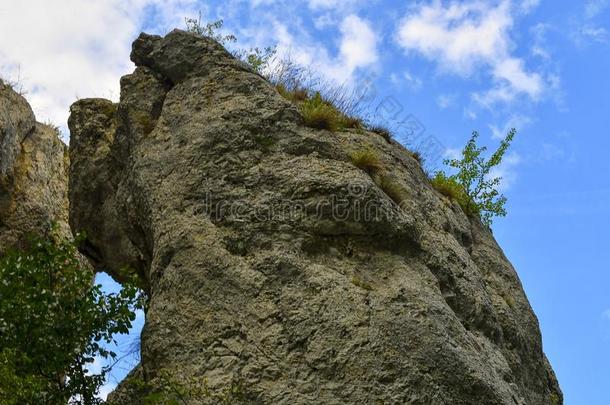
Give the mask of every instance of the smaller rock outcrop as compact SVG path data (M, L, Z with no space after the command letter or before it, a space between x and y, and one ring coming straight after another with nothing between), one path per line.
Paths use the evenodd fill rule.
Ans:
M66 145L60 140L57 130L50 126L37 122L32 109L24 97L17 93L8 85L0 81L0 253L10 248L23 246L30 235L45 235L55 223L58 227L60 234L68 236L70 232L67 219L68 213L67 182L68 157Z

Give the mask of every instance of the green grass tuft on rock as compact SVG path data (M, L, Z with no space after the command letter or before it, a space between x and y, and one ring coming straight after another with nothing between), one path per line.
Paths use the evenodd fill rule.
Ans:
M364 127L363 120L357 117L344 115L342 119L342 125L344 128L361 129Z
M421 153L418 151L414 151L413 153L412 151L412 157L421 165L419 166L423 166L425 160Z
M443 173L441 172L437 172L434 177L430 179L431 184L434 188L436 190L453 201L456 201L467 215L473 215L477 214L476 207L472 202L462 185L457 182Z
M358 151L354 152L351 156L352 161L355 166L365 171L370 174L372 174L382 169L382 165L377 153L371 149L365 149Z
M303 102L303 101L307 100L308 96L308 92L306 89L298 87L289 89L287 86L279 82L275 87L279 94L284 98L289 101L293 103Z
M391 131L386 127L379 125L369 125L367 129L371 132L375 133L383 137L388 143L392 143L393 137Z
M380 180L379 185L386 195L388 195L397 205L401 206L402 202L408 198L408 192L406 188L399 183L396 179L389 175L383 175Z

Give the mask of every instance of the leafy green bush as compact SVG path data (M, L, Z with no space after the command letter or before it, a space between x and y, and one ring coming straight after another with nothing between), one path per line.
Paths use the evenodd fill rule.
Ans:
M186 31L205 37L214 39L223 46L227 46L228 44L237 42L236 36L231 34L225 35L218 32L223 28L224 22L222 19L212 22L206 23L204 26L201 21L201 14L200 12L197 18L185 18Z
M115 334L127 334L135 317L135 310L141 307L141 298L137 287L126 285L119 294L105 294L99 285L92 285L93 273L81 263L74 243L52 238L48 241L34 240L28 250L9 252L0 258L0 397L3 405L32 404L82 404L87 405L101 403L96 394L111 367L104 367L99 374L93 374L88 370L96 357L115 359L117 354L102 347L102 343L111 343Z
M458 201L467 214L476 214L480 215L482 222L488 226L492 224L492 218L496 216L506 216L506 211L504 207L507 198L498 192L498 187L501 181L501 177L490 177L491 170L500 164L516 133L516 129L511 129L495 151L487 161L482 155L487 149L486 147L478 147L476 143L479 134L475 131L462 151L462 159L448 159L443 162L458 172L448 177L444 172L437 172L431 183L441 192Z
M233 52L233 55L247 64L259 74L263 74L268 67L271 62L277 51L277 49L274 45L273 47L257 48L259 47L251 48L248 50L237 50Z

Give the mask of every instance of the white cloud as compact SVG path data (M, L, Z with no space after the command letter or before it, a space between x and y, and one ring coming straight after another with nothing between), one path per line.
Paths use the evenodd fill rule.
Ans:
M585 19L591 19L596 17L607 9L610 4L610 0L589 0L585 6Z
M119 93L119 77L133 69L129 59L131 43L139 32L148 12L154 16L153 24L164 30L168 26L182 26L184 15L192 15L196 4L195 0L111 0L102 2L74 0L3 1L0 13L0 72L14 78L19 70L24 87L28 92L28 99L40 121L49 120L64 127L67 120L69 105L78 97L107 97L117 100Z
M566 158L566 151L561 147L557 145L545 142L541 146L541 150L539 154L539 159L544 161L548 161L558 159L562 159L562 160Z
M355 15L350 15L343 20L340 30L342 35L340 49L341 60L343 61L345 66L350 73L356 68L370 65L376 62L378 58L377 51L377 44L378 40L377 36L368 23L368 22Z
M251 5L252 7L265 6L272 5L279 2L279 0L250 0Z
M340 52L335 56L330 55L326 47L313 41L305 35L297 37L291 33L284 23L276 21L274 36L278 43L278 54L283 55L290 55L290 58L301 65L311 67L313 71L318 72L326 79L338 84L343 84L351 79L356 70L374 65L378 60L378 45L379 39L367 20L361 18L356 15L352 14L343 18L339 27L338 47Z
M403 78L407 83L408 87L412 89L413 90L418 90L422 88L423 82L421 78L415 76L409 72L404 70L403 74Z
M550 53L543 47L536 45L535 44L532 48L532 55L537 56L544 59L550 59L551 57Z
M602 314L602 317L608 320L610 320L610 309L607 309L609 310L605 310Z
M509 131L513 128L517 129L519 132L532 123L532 119L530 117L523 115L517 114L510 117L504 125L500 127L492 124L488 125L488 126L492 132L492 139L503 139Z
M423 85L422 79L412 74L408 71L403 71L401 75L394 72L390 74L390 81L395 85L405 85L409 89L413 91L417 91L421 89Z
M456 94L442 94L438 96L436 100L437 104L441 109L445 109L452 106L456 102L457 96Z
M512 21L507 11L508 3L504 2L497 8L490 8L483 3L475 1L466 3L453 3L447 6L439 1L435 1L430 5L422 6L414 13L409 14L400 24L398 35L400 45L407 50L415 50L432 59L439 59L443 70L468 76L479 62L499 59L507 47L507 37L505 31L511 26Z
M511 58L507 58L498 62L494 67L494 76L505 80L511 86L513 90L519 93L525 93L535 99L539 97L543 88L543 82L539 73L527 74L523 66L523 62L521 59Z
M533 9L537 8L540 3L540 0L522 0L520 3L520 10L524 13L530 13Z
M314 25L316 29L321 30L326 28L331 27L337 24L337 21L335 17L328 13L329 14L324 14L314 19Z
M361 0L308 0L308 5L310 9L315 10L327 10L331 9L335 10L340 9L344 10L344 9L352 7L358 4Z
M533 39L533 43L531 51L532 55L539 57L543 59L547 60L551 59L551 55L547 45L547 33L550 29L550 25L543 23L538 23L530 29Z
M129 58L132 42L141 30L163 34L175 27L184 27L184 16L196 16L201 7L203 21L217 18L206 11L212 8L193 0L109 0L104 2L80 0L32 0L24 1L3 2L0 8L0 73L11 78L21 77L30 102L39 120L52 122L65 128L70 106L79 97L102 97L117 100L119 96L119 77L134 70ZM258 46L278 43L278 51L292 54L296 61L317 71L325 78L340 83L350 80L359 69L373 66L379 58L379 37L368 20L348 12L341 14L337 11L357 7L361 2L354 0L343 2L324 0L305 1L298 3L320 8L323 12L317 25L334 31L338 52L332 52L324 42L311 34L301 26L299 17L289 22L276 19L285 0L250 0L250 6L269 6L278 12L256 11L260 17L243 25L239 19L227 20L230 29L240 37L240 46ZM218 13L225 11L230 14L243 0L229 0L228 5L214 8ZM26 24L13 16L27 16ZM415 77L411 86L420 85Z
M339 0L309 0L308 4L310 8L315 9L327 9L337 7L341 1Z
M577 35L582 39L588 39L595 42L603 43L607 42L608 38L608 32L605 28L586 25L579 28Z
M474 99L488 106L500 102L510 102L521 94L535 100L539 99L545 89L545 82L539 73L527 71L523 60L511 55L512 44L510 34L513 23L511 1L505 0L496 3L474 0L457 3L446 3L436 0L412 9L400 24L397 36L398 43L408 52L414 51L437 63L440 71L467 77L484 67L494 83L493 89L481 94L476 94ZM533 7L535 2L529 2L529 7Z
M471 120L475 120L477 117L478 116L476 112L472 109L468 107L465 107L463 110L463 115Z
M462 157L462 152L460 149L454 148L446 148L442 156L446 159L461 159Z
M599 26L596 22L602 14L607 11L610 5L610 0L590 0L586 2L582 16L572 22L571 37L576 45L581 46L592 42L601 43L608 43L608 31L606 28Z

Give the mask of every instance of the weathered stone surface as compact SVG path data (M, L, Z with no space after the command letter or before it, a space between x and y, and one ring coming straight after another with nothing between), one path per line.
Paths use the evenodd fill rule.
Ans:
M53 224L57 224L60 233L69 236L67 191L68 185L68 166L67 147L59 138L56 130L47 125L37 123L31 108L25 99L0 80L0 253L9 248L19 247L26 243L30 235L44 236Z
M121 81L121 99L117 106L100 99L81 100L71 107L70 221L74 231L86 231L90 238L87 251L96 266L122 279L125 264L137 270L151 296L141 343L142 366L132 376L154 386L162 370L171 372L180 382L206 380L212 391L239 386L249 404L561 404L561 391L543 352L538 324L515 272L488 230L434 191L411 152L372 133L353 131L333 133L305 128L297 110L260 77L235 60L213 41L175 30L163 38L142 34L134 43L132 59L139 67ZM368 147L378 152L385 174L370 175L351 164L350 154ZM141 393L125 383L112 398L119 403L138 403Z

